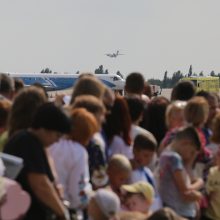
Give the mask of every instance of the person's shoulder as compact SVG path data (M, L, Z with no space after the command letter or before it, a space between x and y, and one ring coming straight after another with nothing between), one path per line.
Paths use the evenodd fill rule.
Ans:
M52 145L51 146L49 150L52 155L58 155L60 158L63 154L63 156L68 155L72 157L72 156L77 157L81 157L79 156L86 153L86 149L79 143L71 140L69 139L61 138L60 140Z
M176 152L171 150L167 150L163 151L160 157L160 160L164 160L165 159L171 162L171 163L174 162L178 161L182 161L182 157Z
M123 138L118 135L115 135L113 138L111 145L118 145L118 147L126 145L123 139L121 139Z
M4 153L8 149L18 148L18 147L20 144L20 142L22 146L20 146L24 148L27 146L21 143L26 142L29 146L29 143L35 142L35 138L34 138L31 133L26 130L22 130L17 132L13 135L13 136L9 138L5 146L4 147Z
M133 129L136 130L136 135L137 135L141 134L146 136L151 140L152 140L156 142L156 140L153 134L149 131L139 126L135 125L134 125Z

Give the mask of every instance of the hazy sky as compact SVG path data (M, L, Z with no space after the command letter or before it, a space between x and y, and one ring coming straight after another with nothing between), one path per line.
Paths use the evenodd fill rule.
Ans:
M0 0L0 71L15 72L38 72L47 66L54 71L68 72L85 71L92 71L101 64L112 73L119 70L125 75L133 71L142 72L146 78L162 78L166 69L170 74L180 69L183 73L187 73L191 63L195 72L203 71L208 74L213 70L220 73L220 25L219 0ZM115 58L106 57L104 53L112 53L117 50L126 55Z

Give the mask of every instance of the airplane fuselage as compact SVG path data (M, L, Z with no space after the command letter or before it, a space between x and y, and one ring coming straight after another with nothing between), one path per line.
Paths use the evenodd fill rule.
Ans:
M39 83L44 86L47 90L62 90L70 88L75 84L78 79L80 75L81 74L73 74L45 73L5 73L8 75L14 78L20 79L24 81L25 86L29 86L35 83ZM95 76L101 80L104 84L114 90L123 90L124 88L125 81L119 76L115 74L95 74Z

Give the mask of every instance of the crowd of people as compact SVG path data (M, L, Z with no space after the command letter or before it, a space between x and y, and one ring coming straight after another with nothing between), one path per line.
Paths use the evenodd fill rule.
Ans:
M155 97L151 95L150 87L141 73L133 72L128 75L125 82L124 95L116 94L93 75L88 73L82 74L74 86L71 97L64 95L59 95L52 101L48 99L47 93L42 85L37 84L27 87L19 80L0 73L0 151L5 155L11 155L22 159L23 163L22 168L14 179L9 177L4 160L0 158L0 219L5 220L140 220L220 220L220 101L219 94L203 91L196 92L194 85L189 81L182 81L176 84L172 91L170 99L160 96Z

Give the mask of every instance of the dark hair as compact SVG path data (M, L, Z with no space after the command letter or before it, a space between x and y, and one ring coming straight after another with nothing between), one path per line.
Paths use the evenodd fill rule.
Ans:
M196 96L201 96L205 98L206 99L208 99L210 96L210 92L202 90L198 92L197 91Z
M2 128L6 127L7 123L8 117L10 110L12 104L11 103L8 99L4 98L2 99L0 99L0 127Z
M130 117L127 103L123 97L116 97L115 101L110 114L106 116L106 122L104 125L104 129L107 137L110 142L114 135L119 135L122 137L126 144L130 145L131 143L130 131L131 127L131 119Z
M153 95L153 93L149 82L145 81L144 87L144 91L143 94L147 95L150 99Z
M160 96L161 97L156 97L152 99L144 113L143 122L142 120L141 126L152 133L156 139L159 144L161 141L164 137L167 130L165 122L165 115L166 109L169 104L169 100L167 98Z
M23 87L24 89L24 84L23 80L16 78L14 79L15 91L16 93L22 89Z
M9 136L10 136L19 130L28 128L30 127L33 120L33 117L37 109L47 100L42 90L38 88L34 87L30 86L32 87L27 87L21 90L16 96L12 105L11 110L9 114Z
M134 122L138 120L143 113L144 111L144 104L143 100L142 100L138 98L126 98L127 103L128 105L129 111L131 118L132 122Z
M196 89L195 88L194 84L190 81L181 81L177 83L174 87L171 93L171 101L179 100L184 101L186 101L192 98L195 94Z
M48 94L46 89L41 83L37 82L36 81L33 85L32 83L32 86L37 88L42 89L42 90L47 98L48 98Z
M181 128L179 129L174 138L174 140L190 140L193 144L193 145L196 149L196 150L200 151L201 147L201 143L198 132L196 130L193 126L186 126L188 127Z
M68 133L71 129L70 119L68 117L61 109L54 105L54 103L45 103L39 107L33 119L33 123L32 123L31 127L36 129L43 128L56 131L63 133Z
M136 150L145 150L156 151L157 145L156 141L150 138L146 135L142 134L140 134L136 136L134 142L133 148Z
M9 76L5 74L0 74L0 93L4 93L3 94L12 92L13 90L14 92L14 82L13 78L12 78Z
M131 93L138 94L142 94L144 90L145 82L144 78L142 74L137 72L132 72L134 73L130 73L127 77L126 79L125 88L126 92Z

